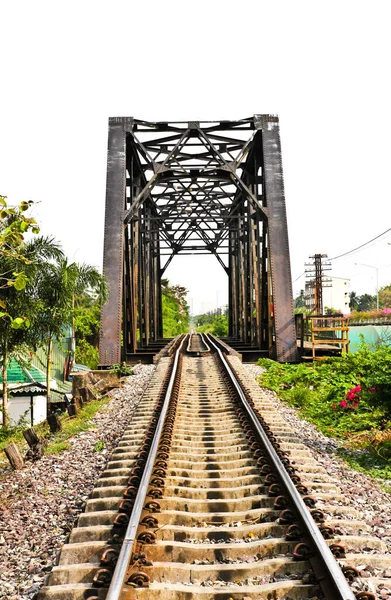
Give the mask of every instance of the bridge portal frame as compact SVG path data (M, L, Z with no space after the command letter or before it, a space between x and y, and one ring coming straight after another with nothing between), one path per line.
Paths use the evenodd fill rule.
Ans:
M298 360L295 328L286 213L278 116L273 115L256 115L249 119L200 123L148 122L126 117L114 117L109 119L103 272L109 284L109 301L101 310L100 367L107 367L126 359L163 337L161 279L168 266L176 255L209 252L215 256L228 275L229 307L229 337L256 349L267 350L270 357L282 362L294 362ZM248 132L248 139L240 139L241 132ZM198 145L196 154L191 148Z

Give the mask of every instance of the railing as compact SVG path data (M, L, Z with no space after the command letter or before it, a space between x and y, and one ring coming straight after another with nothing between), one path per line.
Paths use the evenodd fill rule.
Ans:
M334 348L339 348L343 354L349 352L349 318L342 315L311 315L295 314L296 335L299 351L303 356L307 341L307 349L311 349L313 360L320 360L324 358L316 354L316 349L322 350Z

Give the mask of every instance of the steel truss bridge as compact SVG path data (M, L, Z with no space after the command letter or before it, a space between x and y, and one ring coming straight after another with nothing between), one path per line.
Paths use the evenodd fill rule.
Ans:
M100 366L105 367L124 360L131 360L149 348L156 348L163 337L161 279L174 256L209 253L214 256L228 276L229 302L229 336L231 345L257 350L279 361L293 362L297 360L297 351L278 117L265 114L237 121L189 122L149 122L127 117L109 119L104 256L104 274L108 280L110 297L102 312L100 351Z

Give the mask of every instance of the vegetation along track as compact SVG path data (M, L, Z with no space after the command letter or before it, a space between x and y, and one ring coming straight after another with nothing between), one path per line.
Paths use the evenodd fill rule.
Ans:
M76 600L90 598L102 600L191 600L221 600L325 598L329 600L380 598L390 579L358 577L358 570L387 569L391 563L383 542L368 534L368 528L351 508L343 505L345 499L323 469L311 456L276 410L271 401L246 373L237 357L223 357L214 339L202 339L195 334L184 339L174 359L162 358L133 421L116 449L60 555L59 562L38 595L38 600Z

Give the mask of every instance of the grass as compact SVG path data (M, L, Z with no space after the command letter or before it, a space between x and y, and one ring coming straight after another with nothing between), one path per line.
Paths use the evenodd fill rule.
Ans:
M51 441L45 448L45 454L52 455L56 454L60 454L65 451L70 450L71 446L69 442L67 441Z
M283 402L297 409L299 416L314 424L323 434L342 440L343 445L339 451L339 455L350 467L386 482L387 490L391 481L391 408L390 404L391 364L391 349L381 347L371 350L363 345L357 354L327 360L319 363L292 365L282 365L262 358L258 363L266 369L259 379L259 384L273 390ZM348 395L359 388L354 400L350 403Z
M94 400L85 405L77 412L76 416L71 418L65 413L59 417L62 427L58 433L52 435L46 421L35 426L34 429L39 437L46 441L45 452L48 455L57 454L70 449L69 439L74 436L82 432L96 428L92 421L96 413L106 409L110 401L108 396L98 400ZM0 446L1 458L7 460L3 449L13 441L21 451L27 446L23 436L23 430L30 426L26 426L12 430L9 435L0 440Z

